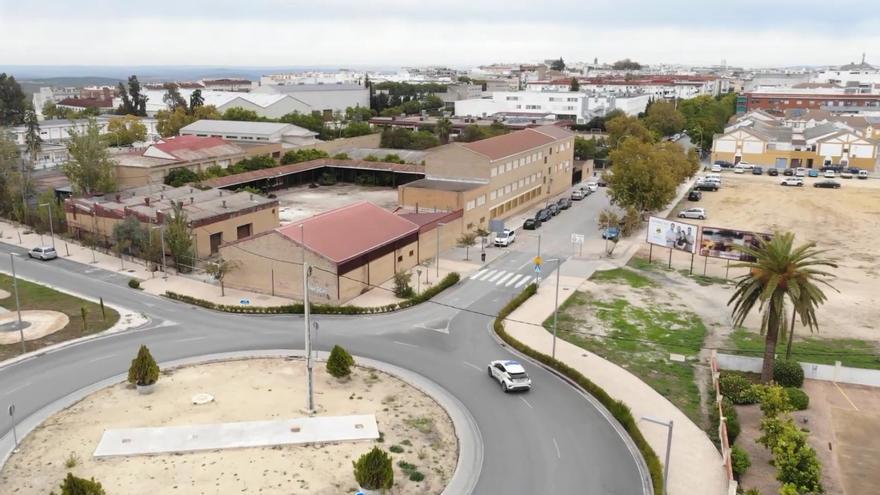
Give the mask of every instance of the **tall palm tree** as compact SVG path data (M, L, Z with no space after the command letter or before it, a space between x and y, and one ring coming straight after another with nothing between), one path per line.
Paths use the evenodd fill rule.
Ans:
M793 306L793 316L799 316L802 324L808 326L811 331L819 329L815 310L827 299L821 288L821 284L835 290L828 282L834 275L816 267L837 267L836 263L823 257L825 251L817 250L813 241L794 248L794 233L787 232L774 235L769 242L761 239L756 247L746 246L738 249L755 261L740 263L733 266L749 268L749 273L737 278L735 291L727 305L733 304L732 314L735 326L740 326L756 305L762 314L761 333L766 336L761 381L767 383L772 380L776 347L780 331L784 334L786 326L786 316L784 310L786 298Z

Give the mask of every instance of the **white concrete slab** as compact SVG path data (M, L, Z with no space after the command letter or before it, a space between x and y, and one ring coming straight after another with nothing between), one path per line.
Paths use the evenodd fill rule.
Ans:
M307 417L282 420L160 427L118 429L105 431L94 453L94 457L106 457L171 453L295 444L343 442L372 440L379 437L378 427L374 414L363 415L320 417Z

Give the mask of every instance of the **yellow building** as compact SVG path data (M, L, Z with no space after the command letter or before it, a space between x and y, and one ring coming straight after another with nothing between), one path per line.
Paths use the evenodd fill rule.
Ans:
M454 143L435 149L425 160L426 179L411 182L398 188L398 201L400 205L418 209L453 211L461 208L464 213L464 229L471 230L480 227L486 228L490 219L506 217L535 205L542 204L567 191L571 185L574 157L574 134L558 126L540 126L470 143Z

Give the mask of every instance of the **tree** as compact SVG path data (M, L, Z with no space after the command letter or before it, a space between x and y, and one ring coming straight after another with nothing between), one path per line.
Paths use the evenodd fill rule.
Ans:
M448 118L444 117L438 120L434 130L441 144L448 144L452 128L452 122Z
M172 213L166 225L166 230L164 235L166 244L173 259L178 272L187 272L191 271L193 259L192 258L192 242L187 215L180 203L175 202L173 205Z
M674 198L677 183L672 171L666 166L657 166L655 159L657 155L653 144L634 139L625 139L619 148L609 154L614 165L614 173L607 176L608 194L613 203L623 208L632 207L639 211L653 211L661 209Z
M128 373L128 382L140 386L146 386L154 384L158 380L160 373L159 367L148 349L146 345L141 345L136 356L132 361Z
M24 121L26 128L25 140L27 152L32 166L36 163L37 157L42 148L42 139L40 135L40 127L36 112L29 106L25 112Z
M11 215L15 208L16 204L21 204L22 170L20 164L20 159L18 149L10 134L0 127L0 214L5 215Z
M345 113L345 120L349 122L368 122L373 116L373 112L367 107L356 106L354 107L347 107Z
M252 121L250 122L266 121L267 119L258 115L254 110L245 109L240 107L233 107L226 110L222 115L222 120L239 121Z
M651 104L647 110L644 122L645 126L659 136L669 136L681 131L685 126L686 123L684 115L676 109L672 103L665 101L659 101Z
M173 187L179 187L189 183L198 182L200 178L197 173L187 168L182 167L171 169L167 175L165 176L164 183Z
M819 268L826 267L837 268L837 263L823 257L826 252L815 249L815 243L811 242L794 247L794 233L776 233L768 242L759 236L757 247L745 246L736 248L755 261L733 265L750 269L748 273L737 278L735 291L727 304L732 306L733 326L741 326L755 307L762 313L760 332L765 336L765 347L761 378L763 383L768 383L772 380L777 341L780 330L784 330L786 319L784 308L786 298L793 306L793 312L811 331L819 329L815 310L827 299L820 286L836 289L828 282L834 275Z
M126 87L123 82L119 82L117 87L117 91L121 100L120 106L116 109L116 113L121 115L125 115L134 114L135 111L132 105L130 96Z
M424 110L438 110L444 108L445 104L443 100L439 97L435 95L429 95L424 101L420 107Z
M329 157L328 153L322 150L312 149L305 148L286 152L281 159L281 164L284 165L297 163L325 158Z
M411 286L412 274L406 271L401 271L394 274L394 293L397 298L410 298L413 294L413 290Z
M169 109L173 110L179 107L183 108L186 112L187 108L187 102L180 94L178 85L174 83L166 83L163 87L167 90L163 96L163 101Z
M140 84L136 76L133 75L128 78L128 93L131 100L131 111L126 113L133 114L139 116L146 116L146 103L148 98L146 96L141 94L141 89Z
M224 278L230 273L240 268L240 263L235 260L226 260L221 257L217 261L211 262L205 267L205 272L219 282L221 287L221 296L225 296Z
M552 61L550 65L550 69L556 71L564 71L566 66L564 61L562 57L559 57L561 58Z
M621 141L630 139L634 139L650 143L656 139L651 131L637 118L624 115L620 115L605 121L605 127L609 135L608 139L610 147L615 149L620 146Z
M0 73L0 126L15 126L24 122L27 105L25 96L19 84L13 76L5 73Z
M94 119L89 119L86 129L82 132L73 129L69 130L70 139L68 145L70 160L63 167L63 171L70 181L76 193L84 195L115 191L114 170L116 163L110 156L105 140L101 137L98 125Z
M199 105L193 109L188 114L181 106L172 111L168 110L162 110L156 113L157 123L157 130L162 137L168 137L178 135L181 128L194 122L200 120L219 120L222 118L220 114L213 105Z
M473 232L464 232L458 237L457 242L457 247L464 247L466 250L466 256L465 260L469 260L469 247L473 246L476 242L477 234Z
M355 480L361 488L369 490L386 490L391 488L393 484L393 471L392 460L389 454L375 446L371 451L361 456L357 461L353 461Z
M612 69L617 70L639 70L643 67L637 62L633 61L626 57L625 59L617 61L612 64Z
M574 142L574 157L578 160L586 160L595 158L597 153L597 144L595 139L586 139L576 135Z
M703 95L681 101L678 109L685 118L685 126L692 141L702 149L710 149L714 134L722 132L727 122L735 113L736 94L728 94L718 100L708 95Z
M189 110L191 114L198 108L202 107L204 104L204 100L201 89L196 89L191 93L190 97Z
M51 100L45 101L41 110L41 113L45 119L54 119L62 117L64 115L64 111L58 108L55 102Z
M60 486L60 495L107 495L100 482L95 482L94 478L88 479L80 478L75 476L69 472ZM54 495L54 491L49 494Z
M138 220L135 216L127 216L123 221L114 225L112 235L115 245L124 247L120 250L120 254L128 247L133 247L140 251L147 242L147 231L143 228Z
M107 126L107 132L104 137L108 145L123 146L127 146L137 142L142 142L146 140L146 126L141 122L139 118L132 115L123 116L111 118Z
M572 77L570 81L569 91L572 92L578 92L580 89L579 81L576 77Z
M347 138L371 134L373 131L369 123L356 121L352 121L342 129L341 136Z
M350 376L351 372L351 368L355 363L353 358L345 349L338 345L334 345L327 360L326 367L329 374L338 379Z

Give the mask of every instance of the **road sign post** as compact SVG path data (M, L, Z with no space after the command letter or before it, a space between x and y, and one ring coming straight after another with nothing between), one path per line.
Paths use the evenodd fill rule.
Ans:
M12 429L14 441L14 446L13 453L18 453L18 443L14 413L15 413L15 405L11 403L8 407L8 413L11 418L12 422Z

